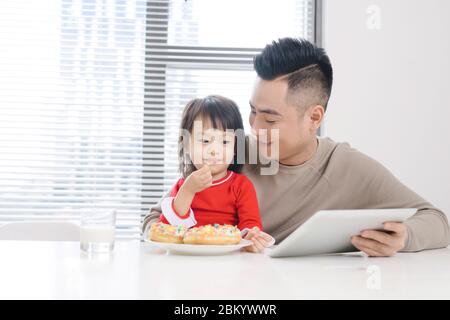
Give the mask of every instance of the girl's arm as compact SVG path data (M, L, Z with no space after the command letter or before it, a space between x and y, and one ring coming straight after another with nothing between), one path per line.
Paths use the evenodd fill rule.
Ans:
M259 253L263 252L265 248L272 246L275 242L274 238L268 234L262 231L262 226L256 193L253 185L248 178L244 177L237 191L238 196L237 199L238 214L239 220L238 228L242 231L244 239L251 240L253 244L244 249L249 252Z
M182 217L188 214L194 197L196 193L201 191L209 187L212 183L212 175L209 166L203 166L203 167L195 171L188 176L185 181L180 188L175 198L173 203L173 207L177 214Z
M173 208L180 217L182 217L186 216L189 212L191 205L195 195L196 194L192 192L184 185L183 184L180 188L173 201Z
M182 225L189 228L197 224L194 214L190 207L191 201L188 206L187 212L184 216L180 216L174 206L174 201L181 191L184 184L184 180L180 179L174 186L167 197L163 198L160 203L161 213L159 221L164 223L179 226L177 225Z
M260 231L263 229L262 226L256 192L254 187L250 180L246 176L241 176L242 178L240 182L236 187L237 209L239 222L237 227L241 230L247 229L251 229L254 227L258 227Z
M212 176L209 167L205 166L189 175L186 180L180 179L174 187L168 197L163 199L161 203L161 208L162 214L160 220L161 222L173 225L182 225L189 228L197 224L191 205L195 194L210 186L212 182Z

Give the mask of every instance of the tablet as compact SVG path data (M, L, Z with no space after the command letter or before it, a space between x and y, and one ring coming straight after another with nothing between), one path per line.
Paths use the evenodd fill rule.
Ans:
M407 209L375 209L353 210L327 210L319 211L299 227L279 244L272 249L269 249L268 255L271 257L286 257L312 255L349 252L359 251L351 243L351 237L358 234L363 230L368 229L383 230L382 226L383 222L391 221L402 222L414 215L417 209L409 208Z

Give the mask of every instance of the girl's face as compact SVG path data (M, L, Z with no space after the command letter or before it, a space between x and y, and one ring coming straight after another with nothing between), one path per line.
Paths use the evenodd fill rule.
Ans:
M232 163L234 157L235 139L235 133L231 130L227 131L220 129L214 129L210 121L199 118L196 118L193 129L191 133L189 155L196 169L199 169L205 165L210 167L212 175L216 175L227 171L228 166Z

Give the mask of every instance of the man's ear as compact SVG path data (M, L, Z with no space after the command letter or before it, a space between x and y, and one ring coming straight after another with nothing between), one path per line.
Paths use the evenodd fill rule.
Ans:
M311 125L310 128L311 131L316 131L320 126L324 116L325 111L323 106L319 105L311 106L307 113L308 119Z

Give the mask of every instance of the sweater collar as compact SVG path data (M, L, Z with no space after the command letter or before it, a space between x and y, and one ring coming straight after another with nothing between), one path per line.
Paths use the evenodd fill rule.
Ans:
M224 183L229 180L232 176L234 172L229 170L227 173L228 174L224 177L213 181L211 186L216 186Z

